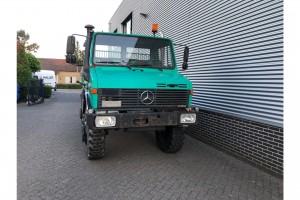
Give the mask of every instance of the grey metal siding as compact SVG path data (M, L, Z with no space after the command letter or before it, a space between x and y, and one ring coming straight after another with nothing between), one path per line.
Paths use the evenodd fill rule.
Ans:
M151 35L151 23L159 23L159 30L163 32L166 37L172 38L175 43L187 44L190 48L189 69L180 72L192 81L195 93L192 104L200 108L278 126L283 126L283 0L277 0L232 0L206 1L188 0L166 1L153 0L149 1L124 0L110 21L110 31L120 29L121 23L132 11L132 33ZM176 52L179 69L182 62L182 48L176 46ZM141 12L149 15L146 19L140 16Z

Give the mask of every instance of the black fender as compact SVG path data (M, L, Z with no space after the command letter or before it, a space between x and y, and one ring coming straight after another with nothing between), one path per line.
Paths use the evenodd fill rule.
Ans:
M86 103L87 101L86 108L88 109L92 108L90 101L89 93L87 92L85 93L86 97Z
M79 113L80 111L80 119L82 119L85 114L86 110L86 101L87 103L86 98L85 91L83 88L80 94L80 100L81 102L80 109Z
M83 88L80 94L80 98L83 99L85 96L85 90Z

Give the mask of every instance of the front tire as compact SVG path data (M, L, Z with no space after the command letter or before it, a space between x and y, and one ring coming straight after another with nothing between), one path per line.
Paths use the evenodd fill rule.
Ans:
M96 130L88 129L87 140L87 155L88 159L93 160L97 159L101 159L105 154L105 138L107 130Z
M157 143L160 150L166 153L175 153L179 151L182 147L184 142L184 136L183 129L180 127L166 127L166 130L162 131L155 131Z

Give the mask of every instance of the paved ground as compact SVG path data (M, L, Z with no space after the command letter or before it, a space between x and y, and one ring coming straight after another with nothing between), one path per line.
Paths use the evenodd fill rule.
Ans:
M185 145L178 154L163 154L157 147L153 132L133 132L127 133L117 132L110 134L107 138L107 152L106 157L98 161L91 161L86 158L85 146L81 141L81 136L79 116L79 90L57 90L51 99L46 99L45 103L32 106L28 106L23 103L17 105L17 194L19 200L49 199L76 200L93 199L97 200L104 199L176 199L259 199L263 200L274 199L283 199L283 181L196 140L186 135Z

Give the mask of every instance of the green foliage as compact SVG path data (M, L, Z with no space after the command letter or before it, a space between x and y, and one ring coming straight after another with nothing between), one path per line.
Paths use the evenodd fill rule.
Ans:
M56 88L59 89L80 89L83 87L81 85L77 84L56 84Z
M29 79L30 81L31 75L31 69L27 66L17 66L17 83L21 85L22 86L26 86L28 81Z
M34 51L35 53L39 46L35 43L31 44L27 44L30 37L28 33L27 34L24 30L20 30L18 31L17 32L17 81L20 85L21 86L26 87L27 83L31 78L32 76L32 72L35 72L40 70L40 64L37 58L32 54L30 52Z
M84 58L84 50L80 50L80 46L78 41L76 41L74 54L76 57L76 63L74 63L78 66L83 66Z
M23 44L18 41L17 42L17 66L28 66L28 60L27 58L24 44Z
M17 81L21 86L25 86L28 80L30 79L31 75L31 70L28 65L29 64L28 61L26 54L25 47L23 44L18 41L17 42Z
M26 56L28 61L28 65L33 73L34 72L40 71L40 69L41 69L39 60L33 55L31 53L27 53Z
M50 98L52 94L52 87L48 85L44 85L44 98Z

